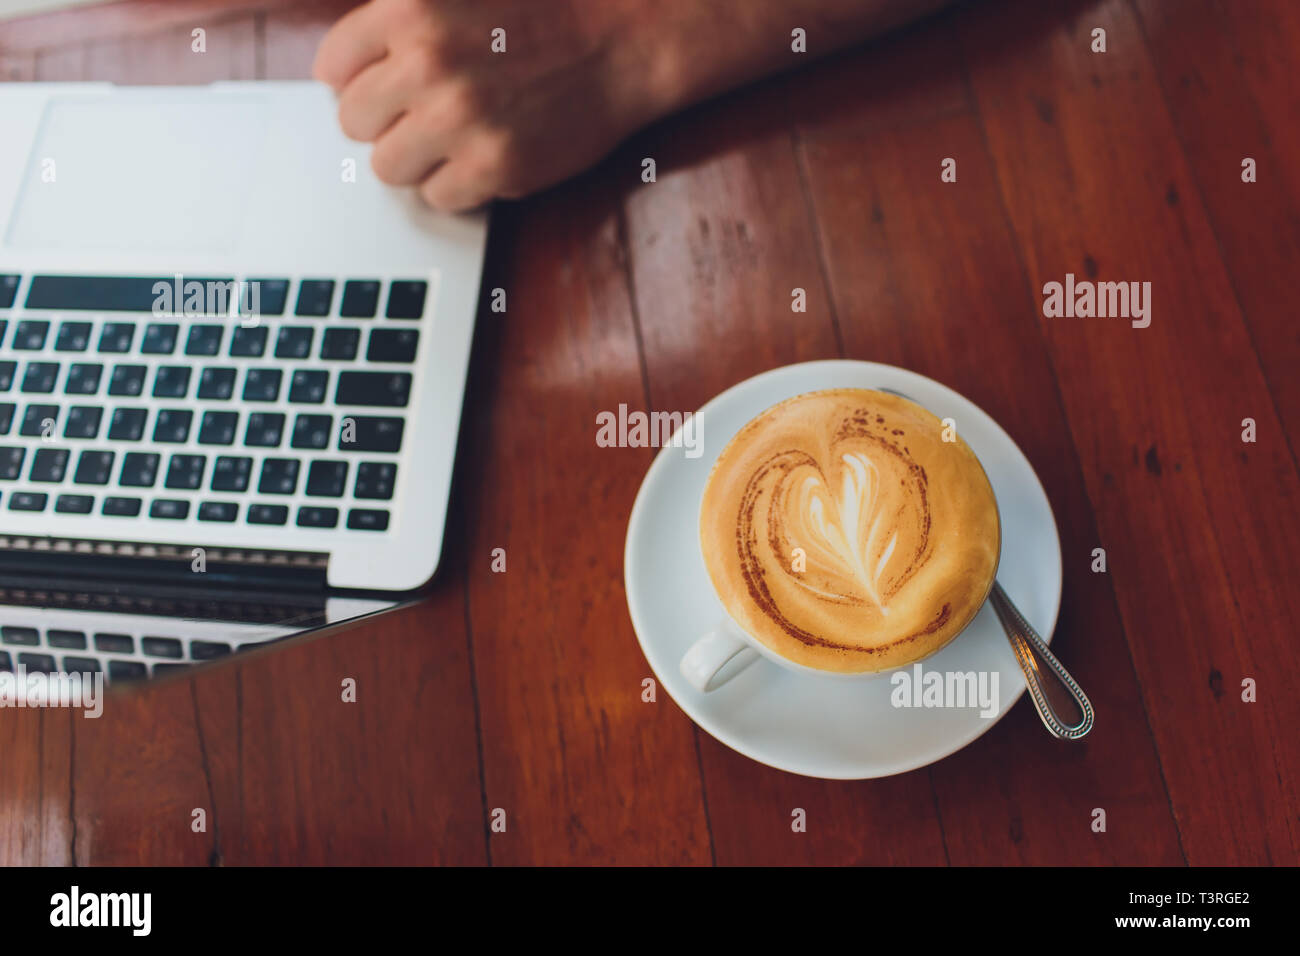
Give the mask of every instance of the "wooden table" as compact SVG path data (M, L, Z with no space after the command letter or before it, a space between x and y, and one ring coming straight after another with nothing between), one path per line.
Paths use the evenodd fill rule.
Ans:
M443 572L423 604L351 631L119 698L95 721L59 712L0 711L0 862L15 863L1296 864L1300 855L1296 569L1300 566L1300 346L1294 285L1300 254L1299 4L1283 0L986 1L962 7L853 52L700 107L643 133L579 181L495 212L484 287L508 289L509 312L480 314ZM1066 588L1054 646L1093 697L1097 730L1080 746L1049 739L1027 700L971 747L926 769L872 782L824 782L773 771L734 753L695 727L664 693L642 702L647 667L629 623L621 577L626 518L653 451L596 446L595 414L619 407L689 411L740 379L785 363L841 356L899 364L946 382L991 412L1027 453L1048 491L1062 535ZM229 0L133 0L0 24L0 70L9 79L181 82L306 76L317 39L348 4ZM1065 278L1152 282L1152 321L1044 317L1042 286ZM342 678L357 679L359 702L340 703ZM640 183L644 156L658 160L658 182ZM191 832L191 809L208 809L208 831ZM190 53L193 28L207 30L207 53ZM943 158L957 159L957 183L940 182ZM807 313L790 312L794 287L807 289ZM492 549L507 549L507 573L491 572ZM792 809L806 809L807 833L791 832ZM1258 182L1242 182L1242 158L1255 159ZM494 809L506 810L507 832L489 832ZM1092 831L1093 808L1106 809L1107 832ZM1107 53L1091 52L1096 27L1106 30ZM1107 551L1106 573L1091 570L1097 547ZM1257 441L1242 442L1244 418L1254 419Z

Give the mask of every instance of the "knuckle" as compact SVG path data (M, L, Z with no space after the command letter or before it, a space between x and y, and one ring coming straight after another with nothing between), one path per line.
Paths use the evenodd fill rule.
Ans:
M438 211L450 211L446 203L447 197L444 188L437 182L436 178L425 183L419 189L419 195L425 204Z
M388 185L402 185L397 152L393 149L385 145L387 140L380 140L372 150L370 158L370 165L377 178Z
M364 141L366 129L361 111L355 108L345 93L340 99L338 107L338 123L345 136L354 141Z
M402 52L399 67L402 85L409 89L420 89L430 86L442 78L444 72L440 57L429 40L421 40L411 44Z
M482 93L475 84L461 81L451 86L439 105L439 110L449 128L463 128L473 125L486 114L485 103Z

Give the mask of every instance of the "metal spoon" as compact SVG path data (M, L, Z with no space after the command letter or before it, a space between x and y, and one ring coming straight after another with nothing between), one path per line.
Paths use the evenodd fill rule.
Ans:
M1056 737L1069 740L1079 740L1089 733L1093 726L1094 712L1088 697L1007 595L1000 583L995 580L990 595L990 600L1008 638L1023 673L1034 705L1044 725ZM1047 697L1042 680L1044 672L1039 663L1040 659L1078 708L1081 717L1078 723L1068 725L1058 716ZM894 389L878 386L877 390L895 395L918 404L915 399Z

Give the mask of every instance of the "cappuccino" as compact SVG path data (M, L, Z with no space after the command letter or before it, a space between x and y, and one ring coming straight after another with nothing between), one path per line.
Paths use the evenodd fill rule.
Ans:
M901 397L869 390L836 389L800 395L770 408L739 431L716 461L703 496L700 525L701 547L711 580L729 614L747 633L777 655L802 665L839 674L890 670L934 654L965 628L984 602L995 578L1000 551L1000 523L992 487L971 448L929 411Z

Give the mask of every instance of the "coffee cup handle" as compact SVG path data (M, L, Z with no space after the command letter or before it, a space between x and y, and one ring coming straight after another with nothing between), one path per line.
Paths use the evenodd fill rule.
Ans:
M730 621L723 621L718 627L699 638L688 650L681 660L679 667L681 674L698 692L707 693L720 687L758 659L759 654ZM734 665L721 674L734 661Z

